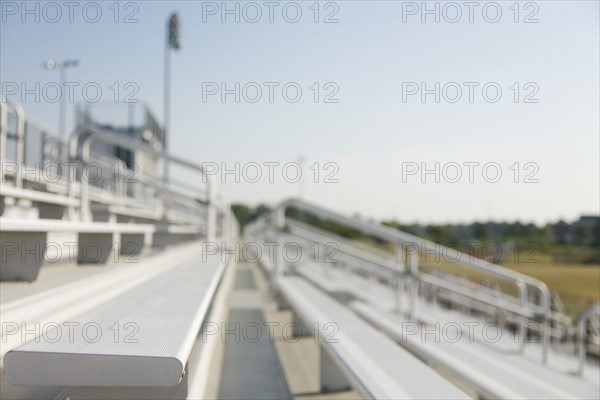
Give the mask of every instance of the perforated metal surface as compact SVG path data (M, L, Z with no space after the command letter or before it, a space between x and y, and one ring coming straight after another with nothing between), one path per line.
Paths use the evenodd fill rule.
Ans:
M76 325L71 333L67 327L50 330L38 341L28 343L8 353L5 357L5 373L9 381L14 384L36 385L93 386L172 386L179 382L192 346L224 269L218 254L204 263L199 260L191 260L154 278L143 284L69 321Z

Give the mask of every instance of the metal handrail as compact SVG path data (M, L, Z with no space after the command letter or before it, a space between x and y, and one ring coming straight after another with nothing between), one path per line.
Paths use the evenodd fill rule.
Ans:
M338 246L337 250L342 253L350 254L354 257L370 263L376 264L393 272L397 272L399 269L403 269L403 264L398 260L394 260L388 255L367 250L359 247L338 235L327 235L322 230L314 228L309 225L295 221L289 224L292 229L300 231L298 232L290 232L295 236L299 236L320 243L325 243L326 240L330 241L334 239Z
M587 322L592 316L596 316L600 319L600 303L598 303L583 312L578 319L577 326L577 333L579 346L578 351L579 362L578 373L579 376L582 376L585 368L586 363L587 341Z
M8 119L9 107L15 115L17 120L17 130L16 134L17 138L17 147L16 162L17 166L15 183L18 188L22 188L22 172L24 161L25 137L25 116L24 111L21 105L16 103L10 102L1 97L0 102L3 105L0 120L0 125L2 126L0 144L1 142L2 148L0 155L0 159L3 164L5 162L6 154L5 155L8 133ZM4 169L2 173L4 174Z
M212 241L215 239L216 215L214 196L216 196L215 189L215 183L212 176L206 174L202 166L169 154L148 145L92 127L82 127L71 136L69 145L70 151L70 157L73 161L78 158L79 139L83 134L88 135L85 139L81 147L81 153L80 157L83 163L89 163L91 156L91 145L95 142L101 142L121 147L130 150L138 150L143 151L151 155L162 159L166 162L172 162L179 165L193 170L202 174L207 183L207 195L208 199L207 214L207 240ZM89 196L89 185L86 179L82 179L81 185L81 212L84 219L89 218L90 203Z
M485 291L459 281L455 282L449 282L427 273L419 272L416 278L417 282L452 291L466 298L472 299L496 308L502 308L525 319L531 319L536 315L536 311L531 308L529 303L524 303L526 293L524 283L520 281L517 282L517 288L521 294L515 303L508 303L512 297L501 292L494 294L487 290ZM370 274L375 274L379 277L390 280L393 276L397 278L401 275L407 275L404 266L391 259L375 260L371 252L367 252L357 246L346 243L342 247L336 242L339 252L350 256L351 260L360 260L364 262L354 266L363 267L365 262L372 264L384 271L383 275L369 268L360 268ZM316 231L323 231L317 228L304 228L304 223L295 222L287 222L292 229L289 235L318 243L330 242L330 240L339 240L335 234L328 235L324 233L320 234ZM526 328L525 321L521 319L520 328L520 338L525 338ZM398 292L396 310L400 312L400 301ZM525 340L521 340L520 351L524 351ZM505 307L498 307L499 302L507 303ZM304 233L294 232L299 228L304 229ZM400 284L396 282L396 289ZM507 296L505 298L499 295Z
M7 145L9 138L16 141L14 183L17 188L22 188L26 185L27 177L24 171L26 160L26 148L29 149L28 136L32 133L40 133L41 162L44 166L47 160L54 160L53 154L46 158L47 145L51 142L53 146L60 146L59 161L70 161L74 167L80 160L84 163L101 160L90 154L90 148L93 142L99 141L130 150L143 151L157 158L201 173L206 184L206 190L197 186L182 186L183 193L172 195L171 189L176 189L180 185L170 181L168 188L165 180L141 178L150 191L161 191L164 200L172 204L172 210L165 210L163 206L162 212L168 212L169 218L182 219L183 214L188 215L185 222L197 223L194 218L189 218L190 212L195 214L206 205L207 231L207 239L214 240L216 219L215 184L213 176L205 174L201 166L168 154L149 145L138 142L128 137L116 135L98 128L87 126L82 127L72 135L68 143L52 136L43 126L27 118L20 104L11 102L1 96L0 101L0 161L2 165L2 179L5 179L5 164L7 156ZM62 174L53 183L61 184L71 201L68 210L70 219L79 219L75 215L76 201L78 196L84 221L88 219L92 198L96 199L103 193L94 188L91 194L88 179L78 180L77 168L68 168L65 172L73 177ZM106 197L106 201L115 202L127 208L131 205L130 199L119 179L115 186L110 185L109 191L115 191ZM119 171L110 171L121 178L127 171L123 162ZM9 122L11 127L16 119L16 128L9 133ZM83 133L90 135L79 144L80 138ZM193 193L194 189L198 190L198 199L188 193ZM82 158L78 161L78 150L82 150ZM222 210L224 216L231 210ZM100 162L99 167L104 170L104 165ZM68 146L67 152L62 150Z
M416 246L417 251L420 245L432 247L437 254L450 251L455 255L452 259L461 260L460 264L469 268L485 272L491 275L514 283L518 288L521 307L527 307L528 299L528 287L532 286L540 292L543 311L542 362L547 363L550 340L551 302L551 294L546 284L533 278L467 255L459 250L449 248L421 238L381 225L360 220L342 215L299 199L290 199L281 203L274 211L274 220L276 231L281 232L285 226L286 217L285 212L287 208L291 206L308 211L319 217L330 219L357 229L388 240L397 246L398 251L405 251L408 246ZM410 272L412 280L410 299L411 316L414 316L418 286L418 276L419 272L417 255L416 251L410 253L406 251L408 268ZM274 271L275 276L283 274L283 264L282 255L277 252ZM524 319L520 325L522 335L525 324ZM521 349L523 351L523 341Z
M3 165L6 157L6 151L8 131L8 103L6 99L2 96L0 96L0 165ZM1 172L2 176L2 180L4 180L4 169L3 167Z
M501 309L507 311L521 319L519 337L524 339L520 341L520 351L523 352L528 328L538 325L534 318L544 311L539 311L537 305L528 302L524 307L518 298L514 301L515 297L493 289L484 290L480 287L474 286L468 281L458 278L449 280L448 277L441 278L433 274L419 272L418 279L419 284L423 284L440 289L446 290L456 295L452 300L453 302L485 312L491 308L496 310ZM312 248L312 244L320 244L329 243L334 239L338 247L339 261L354 266L370 276L374 275L391 283L394 276L403 276L407 274L403 271L390 266L388 262L376 260L370 257L364 257L365 253L362 248L346 243L342 246L338 243L339 237L334 234L328 235L316 233L321 230L313 227L304 231L296 232L296 227L303 227L304 223L292 222L286 222L292 229L286 236L302 241L298 244L306 248ZM551 321L558 325L562 324L566 329L567 335L573 322L566 315L553 311L551 315ZM550 336L559 339L564 338L564 331L551 325ZM396 310L401 310L398 292L396 299ZM368 264L376 266L376 269L367 267ZM522 319L529 321L526 325ZM396 289L400 283L396 282ZM501 303L505 306L497 306ZM327 269L323 269L324 274Z

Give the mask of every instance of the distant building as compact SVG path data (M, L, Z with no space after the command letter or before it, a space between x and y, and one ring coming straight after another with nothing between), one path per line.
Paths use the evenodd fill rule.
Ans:
M589 226L592 231L600 226L600 216L597 216L585 215L580 217L580 218L577 222L577 224L580 224Z
M552 225L552 228L554 236L555 242L559 244L563 244L570 243L573 238L573 230L571 225L561 219L560 221Z

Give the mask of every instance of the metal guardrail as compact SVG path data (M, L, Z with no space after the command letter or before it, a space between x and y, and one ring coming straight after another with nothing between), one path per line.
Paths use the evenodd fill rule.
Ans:
M216 240L217 214L223 215L219 222L228 225L219 228L222 236L236 236L229 231L235 226L228 204L218 201L213 177L204 173L202 166L166 153L155 143L146 143L125 135L111 132L89 118L89 125L80 124L68 142L62 141L45 128L26 118L21 105L0 98L0 162L2 166L2 182L9 177L16 187L45 191L30 183L40 183L58 193L63 193L71 200L68 210L69 219L91 221L91 202L98 202L120 207L123 214L140 215L161 215L164 223L199 227L205 223L206 240ZM170 164L202 175L202 183L193 184L165 177L165 171L154 171L155 175L135 174L135 186L126 183L124 178L133 172L120 158L98 156L91 146L95 143L138 152L163 162L163 166ZM69 168L64 168L56 181L29 182L30 178L24 172L42 169L50 162L68 163ZM108 179L97 184L91 183L83 176L86 166L92 163L108 175ZM152 134L162 139L160 128L148 110L144 108L144 129L151 129ZM79 202L79 213L75 207ZM9 142L17 145L8 146Z
M0 162L3 166L7 158L7 148L9 133L8 122L9 114L13 114L16 120L16 131L14 135L16 139L16 148L15 161L18 166L23 165L24 161L25 139L25 115L23 109L19 104L9 103L2 97L0 97L0 107L2 116L0 120L2 127L0 130L1 139L0 140L1 145L0 154ZM21 168L17 168L16 175L16 185L18 188L22 187ZM2 180L4 180L5 171L2 167Z
M86 128L84 127L74 133L70 139L69 149L70 159L76 159L79 157L86 166L92 158L91 155L91 145L95 142L101 142L130 150L138 150L161 159L165 162L170 162L185 167L202 174L207 183L207 240L212 242L215 238L216 215L215 204L215 184L212 176L205 174L205 170L201 166L171 155L146 144L135 142L127 138L95 128ZM81 179L81 205L80 209L82 221L90 219L90 208L89 185L88 179ZM86 135L81 146L81 152L78 156L78 151L80 147L80 137ZM167 183L163 176L162 183L166 189Z
M578 350L579 366L578 371L578 375L583 375L586 363L587 356L586 358L588 340L587 329L587 322L593 317L600 319L600 303L598 303L593 306L589 308L581 314L577 322Z
M286 224L286 229L295 240L300 239L300 245L310 250L318 243L322 245L336 244L336 259L345 265L361 271L368 276L374 276L391 284L396 279L395 288L400 287L400 280L409 277L403 265L390 254L373 249L366 250L350 240L305 224L287 219ZM499 303L505 304L510 311L505 316L514 315L528 319L527 328L537 331L537 322L532 322L537 314L531 310L536 308L535 304L529 303L529 307L523 313L518 299L497 289L486 287L474 286L472 281L450 274L439 276L421 271L418 276L419 285L420 289L429 289L429 294L435 294L435 298L452 297L452 303L488 314L496 316ZM572 322L566 315L553 311L551 318L552 323L550 336L559 340L563 339L569 332L572 327ZM396 309L400 312L400 293L396 295ZM323 268L323 273L327 272L328 268ZM563 325L564 329L556 328ZM490 309L495 311L490 314ZM525 345L522 340L521 346Z
M459 260L457 264L511 283L518 289L518 307L511 307L511 312L515 312L521 316L519 324L521 343L521 352L524 348L526 335L527 320L541 311L542 325L542 362L547 363L550 342L552 313L551 308L551 293L544 282L473 257L454 249L384 226L344 216L302 200L291 199L281 203L275 210L273 220L276 232L282 232L286 224L286 217L285 212L288 207L293 207L306 211L319 217L335 221L389 241L397 247L397 260L407 259L407 273L410 280L409 301L409 315L412 319L415 315L420 278L418 255L419 249L423 246L438 254L453 255L452 260ZM274 276L284 274L283 256L277 252L275 261ZM536 289L539 293L541 302L539 306L529 303L529 287Z

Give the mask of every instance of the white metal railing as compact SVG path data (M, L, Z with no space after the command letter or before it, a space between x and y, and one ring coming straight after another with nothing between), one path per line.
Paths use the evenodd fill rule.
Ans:
M70 138L69 153L71 159L80 159L85 167L92 161L91 150L92 143L99 142L131 150L141 151L163 160L164 162L176 164L202 174L207 184L207 213L206 217L207 225L207 240L212 241L215 239L214 230L216 225L215 194L215 186L211 176L206 175L202 166L198 165L168 154L149 145L133 141L128 138L92 127L84 127L74 133ZM89 179L81 179L80 201L81 200L80 212L82 220L87 220L91 218L89 188ZM159 193L164 194L168 194L167 185L169 184L163 178L156 181L161 183L164 190ZM80 139L84 139L83 140L80 146ZM162 201L167 201L164 197ZM70 196L74 195L71 191ZM80 154L77 153L80 148Z
M400 286L399 282L394 282L394 278L401 279L410 278L401 260L396 260L393 255L371 250L366 250L350 243L350 241L333 234L325 232L315 228L309 228L302 223L288 219L286 223L286 231L296 239L300 239L300 244L309 249L318 243L325 244L335 244L336 256L336 261L341 261L345 264L351 264L354 268L359 269L370 276L375 276L390 283L396 283L395 287ZM498 310L498 304L503 304L503 309L511 313L530 320L536 317L534 310L537 305L529 303L529 307L523 309L520 304L520 300L497 289L476 286L471 282L451 274L446 274L442 277L420 271L418 277L420 287L432 287L436 291L444 290L452 294L453 302L468 307L484 312L490 309ZM559 338L563 337L553 328L550 336ZM559 318L561 314L553 315L552 320L556 323L561 322ZM399 312L401 308L399 302L395 307ZM395 297L399 301L400 295Z
M221 220L227 227L219 227L222 236L235 236L229 231L235 226L228 204L218 201L213 177L204 173L202 166L168 154L154 143L148 143L105 129L87 115L78 122L78 127L68 141L62 141L45 128L26 118L21 105L0 98L0 161L2 168L2 183L9 182L20 189L48 191L64 195L69 198L68 219L90 221L92 217L92 203L102 203L110 207L118 207L121 214L151 217L161 224L174 224L198 227L197 232L204 231L207 240L216 240L217 212L224 216ZM136 152L157 160L165 165L170 164L203 176L196 182L184 181L166 177L164 171L132 171L120 158L103 156L91 147L95 143ZM144 108L144 123L153 135L162 140L161 130L148 110ZM30 172L48 167L49 163L58 163L60 171L56 179L44 180L44 175ZM86 167L93 163L102 173L102 179L96 182L90 182ZM131 182L126 178L135 172L135 179ZM41 177L42 182L33 182Z
M291 199L281 203L274 212L273 221L276 234L282 234L286 225L286 209L291 207L308 212L313 215L340 223L383 239L393 244L397 248L396 260L406 260L406 274L410 282L408 295L409 301L409 317L414 318L418 295L419 285L423 282L440 285L440 280L434 282L430 275L425 275L419 271L419 262L418 258L419 250L424 247L435 253L449 257L462 266L512 284L517 288L516 304L509 307L503 303L493 305L519 315L519 326L521 342L521 352L524 348L528 321L535 318L541 318L542 356L543 363L547 362L550 342L552 313L551 308L551 294L545 283L533 278L473 257L454 249L381 225L360 220L342 215L299 199ZM284 271L283 256L277 251L273 275L281 275ZM473 297L478 301L490 303L489 294L483 295L481 291L473 291L468 293L468 297ZM540 301L539 305L531 303L529 293L531 287L539 293ZM455 285L450 290L467 295L459 285Z

